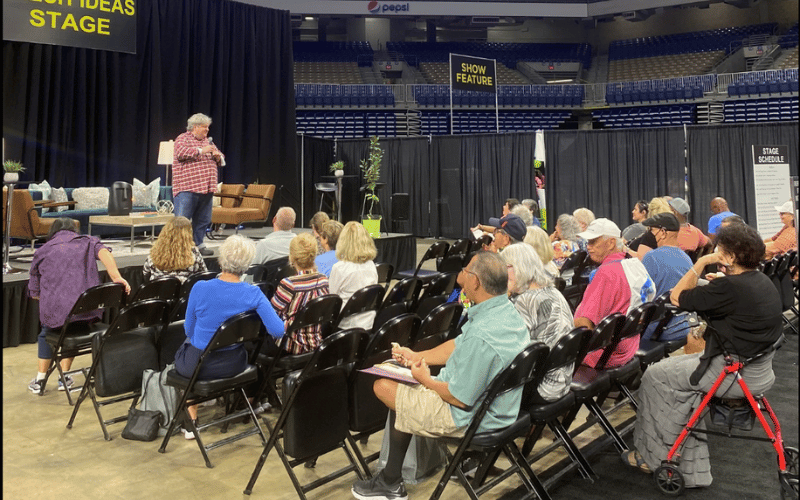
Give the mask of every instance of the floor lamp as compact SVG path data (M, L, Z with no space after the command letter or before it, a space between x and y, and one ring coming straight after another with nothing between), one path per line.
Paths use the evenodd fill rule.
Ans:
M169 177L170 167L173 163L174 151L174 140L160 142L159 146L158 159L157 164L166 166L165 186L171 186Z

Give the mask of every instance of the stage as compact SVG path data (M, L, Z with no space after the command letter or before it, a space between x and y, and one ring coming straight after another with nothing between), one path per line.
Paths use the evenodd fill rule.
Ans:
M13 247L9 264L12 268L22 271L3 275L3 347L14 347L24 343L35 343L40 330L38 302L27 297L28 270L34 253L28 245L17 252L13 252L17 247ZM149 236L137 236L133 250L131 250L129 237L103 240L110 248L122 275L129 283L134 291L143 281L142 268L150 249ZM417 263L417 240L413 235L398 233L383 233L381 238L375 240L378 253L375 262L387 262L394 266L395 271L413 269ZM206 246L215 251L215 255L205 258L209 270L219 270L217 262L217 249L228 235L234 234L233 229L225 229L214 239L206 239ZM245 228L238 233L259 240L273 230L269 228ZM101 272L101 279L109 281L104 267L98 260L98 267ZM292 231L296 233L310 232L310 229L297 228Z

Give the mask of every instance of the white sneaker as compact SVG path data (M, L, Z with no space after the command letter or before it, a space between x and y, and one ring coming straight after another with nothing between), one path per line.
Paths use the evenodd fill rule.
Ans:
M183 432L185 440L194 440L195 438L195 434L187 429L181 428L182 433ZM197 424L197 420L194 420L193 422L196 428Z

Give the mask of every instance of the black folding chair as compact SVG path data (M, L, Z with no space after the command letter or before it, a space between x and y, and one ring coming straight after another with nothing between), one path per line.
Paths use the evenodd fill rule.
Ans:
M182 285L181 280L174 276L164 276L144 283L127 299L126 304L133 304L142 300L155 299L159 299L167 301L170 305L174 304L180 292Z
M376 331L389 320L403 314L411 312L416 309L417 299L422 289L422 281L418 278L411 277L400 280L386 295L373 323L372 332Z
M375 375L363 373L359 371L385 361L391 358L392 343L397 343L403 346L409 346L409 340L416 332L420 324L419 318L415 314L407 313L390 320L369 337L369 341L364 350L360 352L348 381L349 421L349 428L353 439L365 442L368 437L384 428L388 412L387 408L374 394L373 385L375 381ZM355 447L354 451L360 462L368 463L378 458L378 452L365 458L359 449Z
M376 268L378 275L378 283L384 284L384 289L388 292L389 285L393 277L394 268L391 264L387 263L376 263Z
M343 307L335 323L337 327L341 321L353 315L372 311L376 311L380 308L385 292L384 287L379 284L369 285L358 290L354 293Z
M181 287L180 294L180 298L188 298L192 287L199 281L210 280L215 278L219 273L212 271L206 271L192 274L185 280Z
M358 463L347 445L355 451L356 447L348 431L348 412L347 391L350 369L359 349L366 344L369 334L361 328L336 332L325 338L301 371L296 371L284 377L283 388L285 403L273 427L265 420L270 435L257 462L243 494L250 495L270 452L275 448L300 498L305 499L305 493L354 470L360 480L365 478L359 466L366 469L366 463ZM292 469L313 459L341 447L348 459L349 465L303 486Z
M478 238L473 241L469 250L468 253L469 254L482 250L484 245L490 245L493 239L492 236L487 234L483 234Z
M550 496L521 453L514 440L525 435L530 428L530 415L523 411L514 423L505 428L478 433L478 428L488 410L497 397L515 390L522 390L522 387L538 377L545 367L545 362L550 349L543 343L534 342L528 346L502 371L497 375L478 399L481 402L462 439L440 438L448 443L457 445L456 451L452 455L447 451L449 462L430 499L434 500L440 498L452 475L456 473L469 498L475 499L496 485L497 482L481 485L475 481L469 482L459 466L466 450L475 450L488 457L487 464L482 462L479 468L489 469L501 450L512 464L511 468L520 478L528 491L536 494L540 500L550 500Z
M174 362L176 352L186 339L184 324L186 311L188 302L188 298L180 298L169 314L166 325L161 329L156 342L159 354L159 371L164 369L168 365Z
M453 331L458 327L461 317L463 306L456 302L451 302L439 305L430 311L422 320L416 334L410 340L411 349L417 352L430 349L446 341Z
M85 382L66 427L71 429L83 401L89 396L92 402L106 441L112 440L106 426L127 420L127 414L106 420L101 413L101 407L132 399L130 408L135 407L141 394L142 372L146 369L158 370L158 354L155 339L165 322L169 307L166 301L157 298L137 302L123 309L110 324L107 330L96 335L92 340L92 365L88 368L83 368Z
M442 257L446 254L449 247L449 243L442 241L436 241L425 251L415 270L410 270L400 271L396 273L399 278L407 278L412 277L419 278L424 281L428 281L439 272L438 271L422 270L421 268L426 261L435 260Z
M177 388L183 392L167 433L159 449L159 453L165 453L167 445L179 422L193 434L207 467L213 467L206 451L234 442L257 433L265 444L266 438L245 392L245 387L257 381L259 372L254 364L255 357L267 333L260 317L255 311L248 311L233 316L222 323L202 353L191 377L187 378L181 375L174 369L167 373L166 383ZM248 365L242 372L231 377L212 379L199 379L199 375L210 354L219 350L232 347L243 343L248 352ZM223 416L201 425L195 425L188 412L187 406L222 397L226 397L232 394L240 395L244 409L228 412ZM215 425L222 425L245 416L250 416L252 425L249 429L207 445L203 444L200 431ZM235 408L235 401L228 406Z
M125 290L124 285L111 282L92 287L81 294L72 308L60 332L51 332L46 335L46 342L51 346L53 353L44 379L40 383L40 396L44 394L47 381L54 370L58 370L59 378L64 388L69 404L74 405L70 393L82 389L82 387L68 388L66 376L82 372L81 368L74 369L64 372L60 364L63 360L91 353L91 341L97 335L105 331L109 327L107 323L98 322L90 324L83 321L73 321L73 317L100 309L113 310L121 306Z

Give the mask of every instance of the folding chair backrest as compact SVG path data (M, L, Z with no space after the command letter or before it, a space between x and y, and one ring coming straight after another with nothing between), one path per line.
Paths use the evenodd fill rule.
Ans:
M192 287L193 287L196 282L201 281L208 280L216 278L218 273L213 271L207 271L205 272L195 273L189 276L183 284L181 288L180 295L181 298L188 298Z
M336 325L344 319L352 315L370 311L375 311L381 306L385 290L381 284L375 284L363 287L355 292L341 310L336 321Z
M488 245L492 242L492 238L489 234L484 234L472 242L471 248L468 253L476 252L482 250L484 245Z
M457 275L460 270L460 268L455 272L443 272L431 280L427 287L425 287L419 300L429 297L440 295L445 295L449 296L456 284Z
M431 348L427 346L421 347L421 343L430 342L432 337L440 337L443 342L457 327L461 317L463 306L456 302L452 302L442 304L436 307L422 320L415 336L410 340L410 344L414 350L425 350Z
M394 268L391 264L387 263L376 263L376 268L378 275L378 283L385 283L387 288L393 276Z
M303 328L320 325L322 338L330 334L332 327L337 320L342 303L342 299L338 295L332 294L327 294L310 299L296 314L286 332L286 337Z
M70 311L67 322L71 317L99 309L109 309L121 307L123 297L125 293L124 285L117 283L111 282L109 283L104 283L88 289L80 295Z
M450 247L447 252L445 256L458 255L465 256L469 252L471 245L470 239L465 238L460 238L455 241Z
M253 310L240 313L233 316L224 321L218 328L202 355L198 366L201 364L206 355L210 352L242 343L254 341L260 343L263 338L261 331L265 329L260 316Z
M595 328L591 336L584 337L585 341L581 347L577 360L576 367L581 363L586 355L590 352L608 347L611 343L615 334L622 328L625 322L625 315L618 313L613 313L602 320Z
M563 278L559 277L554 277L553 279L555 288L560 292L563 294L564 291L566 287L566 282Z
M142 284L128 300L128 304L132 304L139 301L151 299L160 299L168 301L174 301L180 292L182 285L181 280L174 276L164 276Z
M326 453L337 447L346 437L349 431L347 390L349 369L355 359L360 346L367 340L368 333L361 329L352 329L335 333L324 339L305 368L288 374L283 380L284 406L276 424L275 432L284 431L284 453L298 460Z
M464 265L464 255L460 254L446 255L442 260L437 263L437 271L441 273L458 273Z
M404 302L408 304L413 303L417 298L422 287L422 282L420 279L413 277L405 278L396 283L383 299L382 308L400 302Z
M449 243L442 241L436 241L429 247L423 255L418 264L414 273L415 277L419 271L424 263L425 262L432 259L436 259L442 257L446 254L449 247Z
M96 366L94 376L96 393L103 398L136 391L141 387L142 373L145 369L157 370L159 365L158 352L155 341L157 335L166 322L169 305L165 300L151 299L137 302L123 309L112 322L106 331L94 337L92 341L92 350L93 362Z
M579 250L569 255L560 268L560 272L563 273L564 271L577 268L579 265L584 263L587 256L586 252L582 250Z

